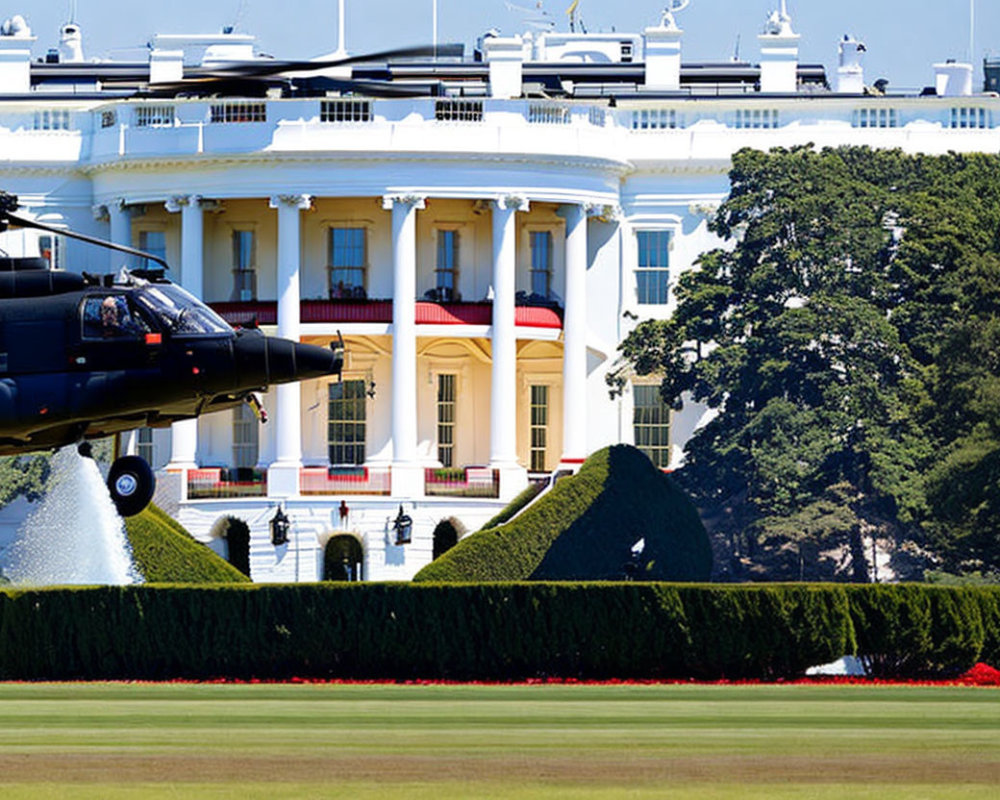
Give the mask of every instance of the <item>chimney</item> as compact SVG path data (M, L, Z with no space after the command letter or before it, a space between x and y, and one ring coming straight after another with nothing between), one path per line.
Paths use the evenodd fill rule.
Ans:
M669 11L665 11L659 26L646 28L644 32L645 42L645 85L646 89L676 91L680 89L681 53L681 39L683 32L677 25L673 16Z
M781 0L781 8L771 13L765 26L764 32L758 36L761 52L760 75L760 90L764 93L794 93L797 89L798 48L800 36L792 31L791 18L787 13L786 0Z
M150 84L180 82L183 78L183 68L184 52L181 48L172 50L155 48L150 51Z
M953 60L949 60L944 63L934 64L935 74L935 84L937 95L950 97L959 96L968 96L972 94L972 86L973 68L971 64L957 62Z
M6 20L0 27L0 93L28 93L31 89L30 69L31 59L31 48L36 39L22 16L18 15Z
M495 98L507 99L522 97L522 78L524 58L524 50L522 38L518 36L503 38L496 36L486 36L483 40L482 47L484 59L489 64L489 85L490 95Z
M70 22L63 25L60 31L60 62L65 63L79 63L84 61L82 41L82 33L79 25L74 22Z
M839 64L837 72L836 92L847 94L863 94L865 89L864 82L863 68L861 63L866 46L849 35L845 35L839 45Z

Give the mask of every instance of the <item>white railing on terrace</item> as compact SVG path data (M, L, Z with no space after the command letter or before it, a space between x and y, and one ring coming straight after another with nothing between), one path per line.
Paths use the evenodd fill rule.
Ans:
M897 98L797 98L791 101L675 100L609 107L600 102L447 98L398 99L320 98L260 100L184 100L149 102L124 101L101 104L89 110L69 110L50 104L0 106L0 142L9 161L62 160L75 157L98 161L123 157L179 157L207 153L253 153L261 151L438 149L472 153L484 149L503 152L576 152L589 155L622 153L607 137L624 135L649 139L650 148L660 136L681 137L716 147L716 137L797 135L796 129L804 128L819 141L837 143L846 127L857 130L850 140L882 146L886 135L914 141L913 147L949 148L952 137L994 135L1000 130L1000 99L978 96L970 98L931 98L902 102ZM75 138L52 148L50 136ZM468 135L471 129L490 131L487 138ZM973 138L959 148L978 147Z

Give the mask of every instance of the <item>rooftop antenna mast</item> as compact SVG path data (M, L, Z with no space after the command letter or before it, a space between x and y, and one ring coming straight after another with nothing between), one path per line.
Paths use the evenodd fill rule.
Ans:
M435 60L437 55L438 37L438 0L432 0L432 44Z
M238 30L242 23L248 4L248 0L240 0L234 23L230 28L230 31L234 31Z
M969 49L970 63L974 64L976 56L975 53L975 0L970 0L970 14L969 37Z
M346 55L345 6L346 0L339 0L338 19L338 42L337 53Z
M569 16L570 31L575 33L576 13L580 0L573 0L573 1L566 11L567 16Z

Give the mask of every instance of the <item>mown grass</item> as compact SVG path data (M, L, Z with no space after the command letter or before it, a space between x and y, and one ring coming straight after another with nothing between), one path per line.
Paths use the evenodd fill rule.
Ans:
M547 798L747 797L994 797L1000 778L1000 690L958 687L776 686L538 686L4 684L0 686L0 786L5 797L268 797L440 798L444 797Z

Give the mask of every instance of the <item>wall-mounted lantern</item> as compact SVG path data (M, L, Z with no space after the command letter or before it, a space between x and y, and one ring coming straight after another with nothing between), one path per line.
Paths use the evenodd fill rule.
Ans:
M400 505L398 514L394 521L393 526L396 536L395 545L403 545L411 542L412 518L404 513L402 505Z
M290 522L280 506L269 524L272 544L276 546L287 543L290 526Z

